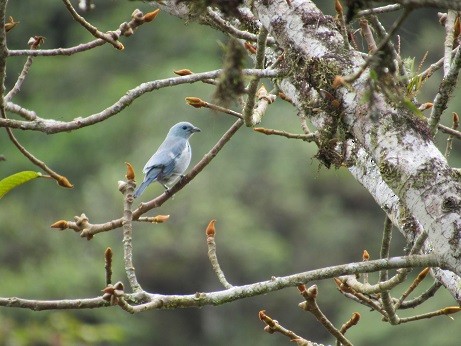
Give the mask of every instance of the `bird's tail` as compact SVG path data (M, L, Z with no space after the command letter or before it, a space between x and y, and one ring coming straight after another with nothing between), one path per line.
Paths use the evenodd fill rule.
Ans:
M143 181L140 186L136 189L133 195L134 198L136 198L141 195L150 183L150 181L146 180L147 181Z

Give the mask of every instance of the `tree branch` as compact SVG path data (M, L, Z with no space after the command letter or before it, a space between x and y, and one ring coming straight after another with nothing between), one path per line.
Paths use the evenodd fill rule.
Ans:
M280 290L289 287L295 287L311 281L332 278L344 275L378 271L383 270L412 267L437 267L441 265L434 255L414 255L405 256L332 266L300 273L282 277L274 277L269 280L241 286L237 286L221 291L183 295L163 295L143 292L125 295L124 301L149 301L138 305L132 306L131 313L140 312L153 309L170 309L196 307L211 305L220 305L245 298L261 295ZM106 307L110 304L101 298L66 300L31 300L19 298L0 298L0 306L7 307L25 308L33 310L80 309Z
M432 7L436 8L443 9L461 10L461 0L372 0L376 2L393 3L397 3L405 7L415 8ZM369 0L366 1L369 2Z
M24 130L31 130L40 131L49 134L72 131L101 122L119 113L137 99L146 93L167 87L198 82L207 79L216 78L221 74L222 69L212 71L158 80L144 83L126 92L117 102L98 113L93 114L83 118L80 117L68 122L46 119L38 117L32 121L23 121L12 119L0 119L0 127L5 127L16 128ZM277 70L273 70L243 69L242 74L250 76L257 76L260 78L271 78L279 76L281 72Z

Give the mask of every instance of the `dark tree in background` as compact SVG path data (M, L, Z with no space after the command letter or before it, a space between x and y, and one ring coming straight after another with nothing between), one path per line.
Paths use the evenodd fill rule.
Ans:
M337 344L396 344L404 336L407 343L454 344L460 298L461 180L457 143L459 139L456 91L460 65L461 1L428 0L319 2L307 1L163 1L150 4L65 0L28 4L0 1L2 28L0 35L1 116L0 187L2 225L0 305L2 309L0 341L6 344L133 344L278 344L291 341L304 345L335 340ZM139 199L133 200L134 187L141 181L141 168L172 124L186 119L203 130L191 139L194 161L184 177L168 191L153 183ZM79 241L69 230L77 232L86 242Z

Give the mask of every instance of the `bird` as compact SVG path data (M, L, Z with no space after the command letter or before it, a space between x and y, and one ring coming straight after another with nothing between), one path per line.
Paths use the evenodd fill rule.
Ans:
M143 169L144 179L140 186L135 191L133 197L136 198L142 194L150 183L157 181L167 190L179 179L189 166L191 159L191 148L189 143L189 139L195 132L202 132L199 128L188 122L180 122L172 126L164 140L157 150L147 162Z

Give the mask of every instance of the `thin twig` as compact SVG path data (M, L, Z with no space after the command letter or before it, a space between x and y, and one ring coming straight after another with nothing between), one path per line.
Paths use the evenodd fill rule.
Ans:
M461 132L455 130L449 127L445 126L441 124L438 124L437 126L440 131L460 140L461 140Z
M55 172L42 161L37 158L22 146L16 138L13 133L12 129L6 127L5 129L11 141L24 156L35 165L39 167L44 171L48 173L60 186L68 188L72 188L73 186L67 178ZM1 119L8 120L3 107L0 107Z
M307 142L318 141L318 132L311 133L307 134L294 134L279 130L263 128L257 127L258 128L253 128L254 131L265 134L266 135L276 135L281 136L292 139L300 139Z
M450 70L452 58L452 54L451 53L453 48L454 42L454 28L456 19L458 15L457 11L452 10L448 10L445 22L444 23L446 35L445 34L444 49L444 64L443 62L444 77L447 76Z
M66 48L44 49L31 50L27 49L19 50L8 50L8 57L19 56L68 56L76 54L85 51L90 50L96 47L101 46L108 42L102 39L97 39L86 43L82 43L75 46Z
M411 11L411 9L406 8L400 17L395 21L390 30L387 34L381 41L377 48L377 52L374 54L369 56L356 72L348 76L345 76L344 79L346 82L350 83L360 77L361 75L366 69L370 64L375 57L375 55L380 51L387 45L394 34L403 22L407 17Z
M250 127L255 125L252 118L253 110L255 103L255 97L258 87L259 81L259 77L254 77L250 82L248 88L248 95L246 103L243 112L242 111L245 125ZM265 27L261 27L260 33L258 37L257 46L255 66L256 69L262 69L264 64L266 41L268 35L268 31Z
M59 56L61 55L68 56L92 49L96 47L101 46L107 43L107 39L99 38L98 39L90 41L86 43L82 43L75 46L66 48L23 50L8 50L8 56ZM133 34L136 28L151 21L155 15L156 10L145 15L140 10L135 10L133 13L130 21L122 23L118 29L110 32L110 37L117 41L121 36L129 36Z
M447 103L454 91L457 84L457 80L459 72L461 68L461 51L459 48L455 55L451 64L449 72L446 75L441 82L439 87L438 92L434 100L429 120L429 126L433 134L435 134L437 130L440 120L441 116L443 112L447 107Z
M336 338L342 344L348 346L352 346L352 343L333 325L323 313L320 309L316 301L318 293L318 289L316 285L312 285L312 286L306 289L303 284L299 288L303 297L306 301L299 304L299 305L303 310L311 312L318 321L326 328L328 332Z
M415 321L434 317L439 316L447 315L459 312L461 311L461 307L457 306L453 306L455 307L448 307L435 311L423 314L413 316L400 319L400 323L406 323Z
M277 332L283 335L288 337L291 341L295 342L299 346L306 346L313 345L309 341L296 334L292 331L280 325L278 321L273 319L265 313L265 309L259 312L259 319L266 324L265 331L271 334Z
M430 268L427 267L420 272L416 278L408 288L402 295L394 305L394 309L396 310L400 307L402 303L414 290L418 285L422 282L429 272Z
M461 0L375 0L375 2L390 2L397 3L404 7L417 8L431 7L448 10L449 9L457 10L461 10Z
M344 335L350 328L358 323L360 319L360 315L358 312L354 312L349 320L341 326L340 330L340 333ZM341 344L339 340L336 341L336 346L341 346Z
M227 114L231 115L240 119L243 119L243 115L240 113L232 110L228 108L224 107L211 103L205 101L197 97L186 97L186 102L190 105L196 108L202 108L202 107L221 112Z
M435 72L440 69L443 65L444 61L444 57L443 57L436 62L432 64L425 70L415 77L419 78L421 80L426 80L432 76L434 72ZM452 50L452 57L454 56L459 49L459 46Z
M367 44L369 53L372 54L377 51L377 46L372 33L370 26L369 27L368 22L365 18L361 18L359 22L361 33Z
M392 222L388 216L386 216L384 224L382 241L381 245L380 258L387 258L389 257L390 249L390 244L392 237L392 230L393 226ZM379 281L386 281L388 278L388 272L386 271L382 271L379 275Z
M447 143L444 156L447 160L451 152L453 143L453 135L449 135L447 139ZM456 131L459 125L459 115L455 112L452 113L453 118L453 122L452 129Z
M343 35L344 46L345 50L350 48L350 44L349 42L347 25L344 14L343 9L343 8L340 1L339 0L335 0L335 8L339 21L341 32L342 37Z
M253 109L252 116L251 115L252 121L251 119L252 124L259 124L261 121L267 110L268 105L274 102L276 98L275 94L268 93L264 85L260 85L262 86L257 90L256 95L255 95L258 100L258 101L255 108Z
M387 44L392 53L393 58L397 61L399 68L399 72L404 79L407 85L408 82L408 77L406 73L406 69L404 68L402 60L398 50L395 47L393 43L389 40ZM378 32L378 36L382 38L388 37L388 34L385 28L379 20L377 16L373 15L368 17L374 29ZM405 15L402 13L402 20L405 19ZM400 37L396 34L397 39Z
M358 12L356 16L358 17L371 15L372 14L381 14L385 13L392 12L402 9L402 5L398 4L390 4L392 5L388 5L380 7L363 10Z
M217 25L219 29L228 34L236 38L237 38L252 42L256 42L258 39L258 35L251 33L247 31L243 31L238 29L227 21L222 18L219 14L210 7L208 7L207 12L212 21ZM273 37L267 37L267 45L274 45L276 42Z
M143 291L137 279L133 262L133 255L132 232L133 234L132 223L133 218L132 215L133 193L135 186L134 177L130 177L126 183L122 183L119 190L123 193L124 201L123 231L123 240L122 240L124 251L124 257L125 271L130 285L133 292L139 292Z
M381 298L382 306L385 312L386 312L386 316L385 319L392 325L397 325L400 323L400 319L396 313L396 311L392 303L392 299L388 290L381 292Z
M6 103L10 101L20 90L26 77L30 70L30 68L33 62L33 58L32 56L28 56L21 72L13 87L4 98L4 102Z
M433 284L427 290L417 297L410 300L404 301L401 303L399 308L402 309L414 308L428 300L430 298L434 296L437 291L443 285L437 280L435 280Z
M224 287L228 289L234 287L226 280L224 273L221 268L217 256L215 237L216 233L215 224L216 220L211 220L209 224L206 229L206 238L208 249L208 256L213 269L219 280Z
M119 50L123 50L124 48L123 44L117 40L119 39L115 34L113 38L113 36L109 34L101 32L94 26L88 22L81 16L77 12L73 7L69 0L63 0L66 7L71 14L74 19L79 23L95 37L103 40L107 42L112 44L113 46Z
M5 27L6 19L6 10L7 0L0 0L0 60L0 108L4 116L4 108L5 102L3 96L5 92L5 88L4 84L6 76L6 62L7 56L6 33Z

